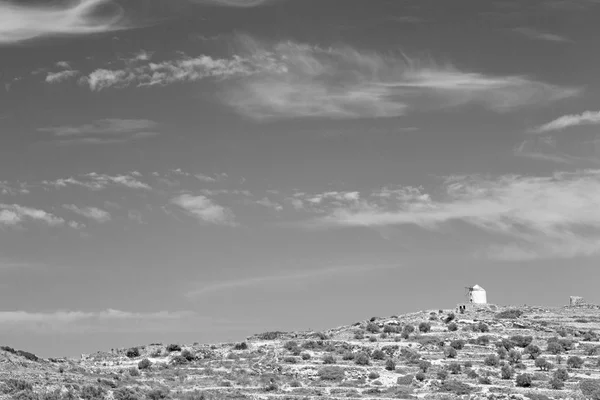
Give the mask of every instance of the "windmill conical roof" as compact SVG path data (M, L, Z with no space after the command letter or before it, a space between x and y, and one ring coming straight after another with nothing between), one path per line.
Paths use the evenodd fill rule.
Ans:
M482 288L482 287L477 284L472 287L471 286L471 290L476 291L484 291L486 290Z

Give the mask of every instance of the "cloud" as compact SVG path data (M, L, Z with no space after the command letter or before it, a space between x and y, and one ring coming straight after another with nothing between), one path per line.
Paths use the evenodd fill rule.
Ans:
M158 125L156 122L143 119L103 119L92 122L94 123L75 126L61 126L37 129L38 131L51 133L57 140L58 144L106 144L121 143L134 140L152 137L160 134L154 130Z
M71 204L69 205L63 205L63 208L85 217L93 220L99 223L107 222L111 220L111 215L106 211L98 208L92 207L88 207L80 208L75 205Z
M282 42L270 47L246 37L241 40L247 52L257 60L264 60L265 66L259 72L234 81L222 97L224 102L243 115L259 120L306 117L314 117L344 119L355 118L398 117L419 109L449 107L470 104L478 104L497 112L504 112L523 107L543 104L578 95L580 90L576 88L562 87L538 81L522 76L493 76L475 72L464 72L452 66L439 66L432 63L422 63L403 57L364 52L349 47L341 48L323 48L290 42Z
M60 83L76 76L79 74L79 71L73 70L65 70L53 73L48 73L48 74L45 79L46 82L51 84Z
M254 288L258 286L265 286L270 284L286 282L292 282L297 283L298 281L312 279L325 279L331 276L368 272L370 273L379 270L395 268L393 266L381 265L365 265L363 266L346 266L330 267L319 269L288 274L269 275L226 281L210 283L186 293L186 297L194 299L205 295L209 295L221 292L241 289L246 288Z
M43 181L40 183L44 186L58 188L62 188L70 186L77 186L84 187L91 190L102 190L106 188L110 185L114 185L126 187L132 189L136 189L151 190L152 188L147 184L140 181L130 174L116 175L113 176L105 174L100 174L94 172L82 175L77 178L72 177L59 179L51 181Z
M600 111L586 111L580 114L571 114L562 116L552 121L542 125L532 130L533 133L544 133L554 131L560 131L570 127L584 125L596 125L600 124Z
M32 186L27 183L23 182L19 182L13 183L6 181L0 181L0 194L9 195L27 194L30 193L30 188Z
M140 87L145 86L160 86L177 83L197 81L208 78L215 78L222 79L253 74L256 67L251 60L235 56L230 59L216 59L205 55L193 58L186 56L180 59L163 61L159 63L151 62L140 65L128 65L119 70L97 69L80 80L80 84L87 84L91 91L99 91L111 88L123 88L133 85Z
M514 28L513 31L534 40L540 40L553 42L557 42L561 43L570 42L570 40L563 36L551 33L540 31L533 28L523 27Z
M18 226L23 222L27 220L33 221L42 222L50 226L60 226L64 224L65 220L43 210L23 206L15 204L0 204L0 225L9 226Z
M324 206L325 215L316 217L304 225L310 228L375 227L395 225L411 225L431 230L437 230L457 222L490 234L496 239L511 242L508 246L495 246L488 255L496 258L501 253L498 249L511 249L512 255L516 254L515 249L527 249L528 258L571 257L598 253L600 247L600 170L583 170L575 172L563 172L545 177L510 175L501 176L494 179L477 176L450 178L443 187L445 193L437 199L420 188L401 187L390 191L381 190L364 195L360 200L348 201L342 206L336 205Z
M18 43L26 40L48 36L61 35L79 35L110 31L124 28L123 22L123 10L115 3L109 0L72 0L60 6L33 4L26 5L6 0L0 0L0 44L9 44ZM100 8L106 9L106 5L110 6L110 13L106 15L97 15Z
M24 331L41 334L64 333L82 333L99 332L103 333L116 332L127 332L150 331L158 332L165 331L178 331L187 325L191 329L191 321L198 322L199 318L196 314L190 311L178 311L174 312L166 311L153 312L147 313L123 311L111 309L100 311L60 311L44 312L6 311L0 312L0 331L4 332L13 331L23 332Z
M236 225L232 211L215 203L207 197L201 195L197 196L193 196L188 194L184 194L171 199L171 203L179 207L202 222L219 225L225 225L234 226Z
M211 5L223 6L228 7L232 7L247 8L260 6L282 1L284 0L190 0L196 3Z

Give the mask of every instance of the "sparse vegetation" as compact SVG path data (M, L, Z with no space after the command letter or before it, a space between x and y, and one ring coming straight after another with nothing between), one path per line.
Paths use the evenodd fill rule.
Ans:
M551 398L600 399L598 384L600 347L596 341L600 330L600 312L595 310L578 311L577 318L567 318L569 310L543 311L538 308L523 308L528 316L516 322L513 318L501 318L488 312L467 311L461 320L446 311L419 313L392 319L382 318L321 332L278 332L255 335L242 342L211 345L152 345L88 355L80 360L34 359L6 346L0 352L0 357L5 357L27 374L11 373L12 381L0 370L0 392L9 400L139 400L243 400L256 395L266 400L300 398L406 398L417 395L442 400L475 394L505 399L517 393L531 400L547 400ZM585 330L568 324L577 319L586 320ZM482 393L482 385L494 385Z

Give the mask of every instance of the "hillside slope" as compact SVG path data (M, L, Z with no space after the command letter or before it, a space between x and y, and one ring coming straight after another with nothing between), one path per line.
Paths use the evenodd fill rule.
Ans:
M202 345L155 344L84 355L79 359L38 359L31 354L5 347L0 352L0 397L20 399L113 399L117 400L160 399L321 399L474 398L504 399L589 398L600 399L600 308L593 306L569 307L552 309L535 307L506 308L491 306L458 314L451 310L434 310L384 318L373 318L322 332L268 332L250 337L245 342Z

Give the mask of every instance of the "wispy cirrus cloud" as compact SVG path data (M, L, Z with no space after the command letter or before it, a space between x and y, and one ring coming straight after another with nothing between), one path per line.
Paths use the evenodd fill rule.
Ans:
M123 9L116 3L110 0L74 0L57 5L25 4L4 0L0 0L0 44L11 44L42 37L60 35L79 35L110 31L123 28ZM110 13L98 13L99 9L110 5Z
M46 83L54 84L56 83L60 83L75 77L79 75L79 71L75 70L65 70L61 71L48 73L45 79Z
M106 144L121 143L129 141L152 137L159 134L156 130L158 124L153 121L142 119L103 119L92 122L93 123L76 126L59 126L55 127L39 128L38 131L51 133L56 139L57 143L65 145L74 144Z
M435 197L418 188L400 188L390 191L377 191L367 194L356 200L346 201L343 206L332 205L324 207L325 215L314 218L304 226L314 228L373 227L396 225L411 225L433 230L459 222L490 234L499 239L511 241L510 245L494 245L488 254L492 257L508 259L524 259L585 256L600 252L600 193L600 170L584 170L570 173L564 172L545 177L506 175L494 179L476 176L449 178L443 187L444 195Z
M340 119L394 117L413 112L471 104L477 104L497 112L507 112L518 108L546 104L580 94L581 88L554 85L523 76L510 75L504 76L465 71L449 65L438 65L432 62L420 62L401 55L383 55L347 47L326 48L291 42L268 44L240 34L234 42L235 52L230 57L216 58L206 55L191 57L186 55L177 59L154 62L144 59L125 64L121 69L98 69L81 78L80 82L95 91L133 86L160 86L183 82L192 82L208 79L219 80L219 97L223 103L242 115L258 120L264 120L307 117Z
M247 8L261 6L277 2L281 2L286 0L190 0L193 2L200 4L212 5L230 7Z
M188 194L183 194L171 199L171 204L177 206L181 209L201 222L218 225L232 226L236 225L234 214L231 210L215 203L207 197L202 195L195 196Z
M110 70L106 69L97 69L81 79L79 83L87 85L93 91L99 91L110 88L124 88L130 86L144 87L159 86L184 82L193 82L208 78L222 79L249 75L257 72L257 66L254 60L235 56L229 59L220 59L204 55L196 57L185 56L179 59L159 62L148 62L144 64L130 64L121 69Z
M235 290L247 288L255 288L261 286L267 286L271 284L280 284L284 282L294 282L295 284L299 281L314 279L324 279L341 275L355 274L366 272L371 273L375 271L395 268L397 266L385 265L361 265L359 266L339 266L322 268L299 272L294 272L287 274L281 274L269 275L217 282L207 284L186 293L186 297L194 299L207 295L216 294L225 291Z
M535 128L530 132L535 133L544 133L563 130L569 127L584 125L596 125L600 124L600 111L586 111L580 114L575 114L565 115Z
M111 185L121 186L133 189L152 190L151 186L141 181L133 174L110 175L106 174L100 174L93 172L92 173L84 174L77 177L62 178L50 181L46 180L41 182L41 185L47 187L62 188L70 186L77 186L86 188L92 190L101 190L105 189Z
M350 47L340 48L323 48L290 42L282 42L270 47L245 36L241 41L248 53L256 55L260 54L259 60L269 60L270 67L233 82L223 96L224 102L242 114L258 120L306 117L319 117L343 119L354 118L393 117L404 115L415 110L457 106L471 103L478 104L497 112L503 112L522 107L543 104L578 95L581 89L549 84L522 76L493 76L475 72L465 72L451 66L439 66L432 63L420 63L403 56L388 56L356 50Z
M110 221L111 217L110 213L104 210L94 207L85 207L81 208L73 204L66 204L62 207L70 211L95 221L99 223L104 223Z
M11 227L20 226L24 221L41 222L49 226L61 226L65 224L65 220L50 213L40 209L23 206L16 204L0 204L0 226L2 225Z
M531 39L562 43L570 42L569 38L556 34L542 31L529 27L519 27L512 30L515 32Z
M134 312L111 309L99 311L70 311L64 310L45 312L11 311L0 311L0 331L5 333L10 331L27 332L42 334L61 333L122 332L152 331L156 332L179 331L183 329L189 329L198 328L201 318L193 312L187 311Z

